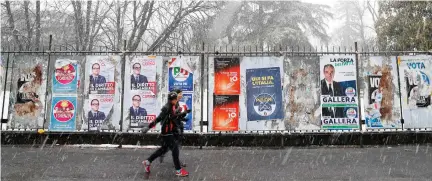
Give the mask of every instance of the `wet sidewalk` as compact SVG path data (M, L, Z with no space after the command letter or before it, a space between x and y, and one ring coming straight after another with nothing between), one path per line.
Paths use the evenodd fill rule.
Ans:
M207 180L218 180L222 181L231 180L347 180L432 180L432 151L427 145L419 146L381 147L358 148L354 147L309 147L305 148L293 147L282 149L238 148L233 147L221 148L206 148L201 150L189 147L182 149L180 158L188 164L186 168L190 173L189 177L181 178L174 175L174 169L170 151L162 164L157 159L152 165L152 171L151 175L146 175L141 165L142 160L148 157L155 149L151 148L82 148L58 146L41 148L28 146L1 146L1 180L35 180L117 180L121 181L134 180L194 180L198 181Z

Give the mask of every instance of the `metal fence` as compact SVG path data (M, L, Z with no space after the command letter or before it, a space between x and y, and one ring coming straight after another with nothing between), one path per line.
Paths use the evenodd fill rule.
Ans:
M231 46L219 47L203 44L199 46L185 48L169 49L161 49L152 52L142 51L110 51L106 50L94 51L70 51L62 46L53 46L57 48L48 47L47 50L39 51L17 51L9 50L1 52L2 57L7 57L5 76L2 82L3 86L3 100L15 96L13 88L15 83L13 78L17 75L15 58L25 55L46 58L46 71L44 75L46 79L44 83L48 89L45 93L44 110L41 114L43 121L42 126L30 128L18 128L11 126L1 130L8 131L33 131L41 129L48 131L48 115L52 106L47 106L53 95L49 92L50 78L52 74L52 65L55 57L70 56L105 55L117 55L121 57L121 71L120 75L121 79L120 109L121 113L119 123L121 128L101 130L108 132L141 132L138 130L123 128L124 115L123 117L125 67L126 57L133 55L152 55L165 57L174 56L199 56L199 63L196 71L200 73L196 93L200 99L195 101L194 109L199 109L198 113L194 114L194 120L193 129L185 133L215 133L213 132L246 134L255 133L267 134L284 132L293 133L299 133L310 132L314 133L327 132L360 132L405 131L409 130L430 131L432 127L432 121L428 126L413 128L405 128L404 116L400 110L400 127L368 128L364 126L363 96L365 87L364 86L365 59L372 56L393 57L408 55L431 55L431 52L423 51L376 51L365 48L358 49L356 42L354 48L338 47L317 47L313 48L285 46L269 47L266 50L251 46ZM289 67L294 67L304 64L313 68L308 69L309 73L314 74L309 81L319 81L319 57L325 55L354 55L356 60L357 84L357 89L360 90L358 102L359 108L358 112L360 120L358 129L344 130L330 129L310 129L306 127L301 128L289 125L286 117L287 113L292 110L292 104L284 101L283 106L288 110L284 110L284 119L280 120L284 124L283 128L274 129L270 127L249 130L244 128L237 131L215 131L209 128L212 115L208 114L209 110L214 106L208 104L213 92L209 91L210 80L215 77L210 73L212 68L211 61L215 57L279 57L283 59L283 65ZM2 108L3 116L2 125L15 121L10 117L13 110L12 104L8 101L4 101ZM400 85L392 92L393 97L398 97L400 101L393 100L393 104L401 110L401 94ZM161 102L167 92L165 85L158 85L159 92L164 92L157 95ZM280 76L288 77L293 75L292 69L285 69L285 74ZM81 115L79 113L76 122L82 122L85 120L80 119ZM80 128L77 132L87 132L88 130ZM161 79L166 79L164 70L161 75ZM400 75L393 74L394 78L400 79ZM307 113L302 113L304 118L311 112ZM288 91L284 96L290 96ZM163 80L161 84L167 84ZM165 62L160 65L166 66ZM152 132L157 133L158 129ZM185 52L184 49L191 50ZM9 95L6 93L13 93Z

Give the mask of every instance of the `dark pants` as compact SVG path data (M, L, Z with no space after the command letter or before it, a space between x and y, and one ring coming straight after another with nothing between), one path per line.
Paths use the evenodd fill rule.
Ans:
M182 144L183 138L183 129L180 130L182 131L175 132L174 135L173 135L177 142L178 148L180 149ZM165 150L165 152L163 152L161 156L164 156L168 150Z
M177 141L174 135L168 135L166 136L162 136L162 146L151 155L147 160L151 162L153 162L157 157L161 156L167 152L169 148L170 151L171 149L174 164L176 169L177 170L181 169L179 158L179 149Z

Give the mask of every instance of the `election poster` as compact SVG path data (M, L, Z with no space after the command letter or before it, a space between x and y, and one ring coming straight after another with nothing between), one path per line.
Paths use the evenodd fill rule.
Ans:
M116 87L115 77L116 67L117 61L115 56L86 56L86 78L87 86L86 90L88 90L90 94L114 94Z
M200 57L196 56L197 57L189 56L179 56L177 57L173 57L169 60L168 67L168 90L169 92L175 90L175 89L179 89L183 91L193 91L194 89L194 75L193 70L190 65L190 63L194 61L198 62Z
M213 104L213 117L212 130L215 131L238 131L239 129L239 96L237 95L214 95Z
M321 56L320 61L320 66L321 72L320 76L321 94L321 120L323 129L354 129L359 127L358 106L356 79L356 64L354 55L327 55L325 56Z
M240 93L240 61L238 57L234 57L228 58L216 57L218 58L214 58L214 72L215 70L214 79L214 94L219 95L239 95Z
M133 90L126 94L124 100L124 115L127 115L126 121L128 122L128 126L130 129L147 127L149 123L153 122L156 118L158 112L160 108L157 107L157 99L153 97L149 98L146 91L137 90Z
M35 129L43 127L45 107L46 79L47 61L46 57L30 56L14 56L13 70L12 83L11 103L13 106L12 114L8 123L8 127L18 129Z
M126 68L125 72L127 72L125 75L125 90L139 90L143 93L148 97L157 98L157 89L156 72L157 68L155 63L162 60L162 56L128 56L126 60Z
M265 120L279 119L283 119L282 95L281 76L279 67L271 67L267 68L247 69L246 72L247 88L246 86L247 102L247 110L248 121Z
M284 82L284 57L267 56L253 56L249 57L240 57L240 72L241 92L239 96L239 131L281 130L285 130L284 111L285 104L282 95ZM257 77L257 73L259 77L265 77L266 81L262 81L261 85L255 85L258 78L254 78L255 83L252 85L252 77ZM210 82L214 71L213 66L209 66ZM209 96L208 105L214 105L213 96ZM209 83L209 91L213 91L213 85ZM212 116L209 116L209 124L212 124ZM208 110L210 115L213 113L213 108ZM262 102L261 106L258 104L253 104ZM209 61L209 63L213 63L215 61ZM270 106L271 110L268 110Z
M63 59L56 59L54 67L56 67L55 68L52 79L52 93L55 94L75 94L77 93L78 83L78 65L77 60Z
M185 116L186 122L184 122L184 130L192 130L193 117L194 111L195 110L193 107L193 94L191 93L183 93L182 97L179 102L180 113L181 112L183 112L187 110L191 110L192 111Z
M432 88L431 84L432 68L432 56L422 55L417 56L403 56L397 57L397 61L399 66L399 75L400 80L401 90L402 107L403 117L405 121L404 126L406 128L419 128L432 127L432 111L430 111L431 105L431 100Z
M85 114L86 114L88 129L90 131L96 131L109 129L113 129L112 120L111 118L114 111L113 112L114 100L114 95L107 94L103 95L99 94L93 95L95 94L90 94L89 96L89 100L85 102L87 102Z
M72 97L60 97L54 96L53 98L52 96L51 113L51 118L50 120L49 131L75 131L76 127L77 104L77 98L76 96Z

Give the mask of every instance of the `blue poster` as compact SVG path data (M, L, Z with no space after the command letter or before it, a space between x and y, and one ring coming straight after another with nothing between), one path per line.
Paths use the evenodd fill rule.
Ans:
M183 91L193 91L193 73L192 73L187 70L180 67L173 67L169 68L169 74L168 87L169 91L176 90L174 89L179 89Z
M51 110L51 118L49 127L49 131L75 131L77 107L77 97L53 97L52 99Z
M179 102L179 107L180 107L182 112L186 110L191 110L191 112L187 114L185 118L187 119L187 121L184 125L184 130L192 130L193 114L193 106L192 108L193 100L193 94L187 93L183 93L183 97L182 98Z
M78 73L78 68L77 64L68 62L55 68L55 71L52 78L53 87L52 92L55 93L76 93L77 91L78 76L77 71ZM62 60L57 60L57 61L61 61L66 62Z
M269 67L271 68L248 69L246 70L247 90L246 89L247 97L247 113L248 121L264 120L283 119L282 95L282 91L280 71L280 67Z

